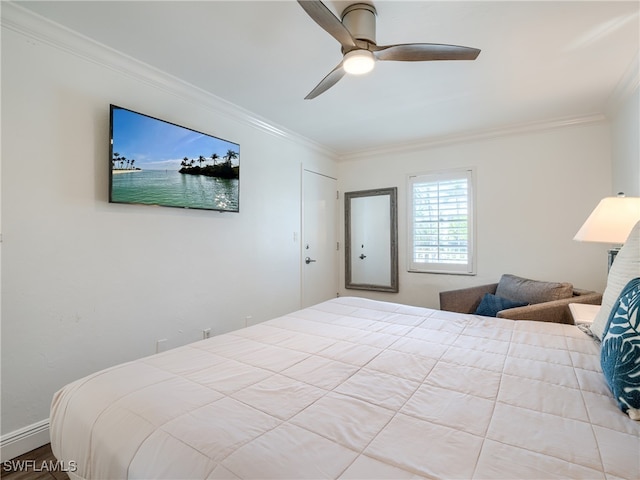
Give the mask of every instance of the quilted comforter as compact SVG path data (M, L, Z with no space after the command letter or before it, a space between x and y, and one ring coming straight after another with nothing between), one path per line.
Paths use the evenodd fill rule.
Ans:
M640 479L640 425L618 410L599 367L599 345L575 326L479 317L344 296L270 321L98 372L64 387L54 396L51 414L52 449L58 459L78 465L71 477L113 479L218 478L339 478L343 479L406 478L551 478Z

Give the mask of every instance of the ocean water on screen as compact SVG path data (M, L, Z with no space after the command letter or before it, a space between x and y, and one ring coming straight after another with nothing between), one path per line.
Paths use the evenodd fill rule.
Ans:
M238 179L225 179L200 175L188 175L169 170L139 170L113 174L112 179L112 201L118 203L134 203L192 208L238 211Z

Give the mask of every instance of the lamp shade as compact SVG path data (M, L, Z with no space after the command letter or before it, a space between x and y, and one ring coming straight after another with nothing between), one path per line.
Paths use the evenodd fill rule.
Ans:
M615 244L623 244L634 226L640 219L640 197L630 197L619 196L615 197L607 197L601 200L574 237L578 241L597 242Z

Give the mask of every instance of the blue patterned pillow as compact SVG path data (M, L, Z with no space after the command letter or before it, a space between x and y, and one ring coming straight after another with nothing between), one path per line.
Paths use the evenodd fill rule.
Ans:
M496 317L498 312L502 310L529 305L528 303L518 302L502 297L497 296L486 292L482 298L474 314L492 317Z
M620 409L635 420L640 420L640 278L633 278L623 289L613 307L604 331L601 349L601 365L608 384Z

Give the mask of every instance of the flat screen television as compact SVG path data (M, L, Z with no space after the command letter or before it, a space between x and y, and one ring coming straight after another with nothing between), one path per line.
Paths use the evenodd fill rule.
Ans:
M151 205L230 212L239 212L239 201L240 149L238 144L110 104L110 178L109 203L122 203Z

